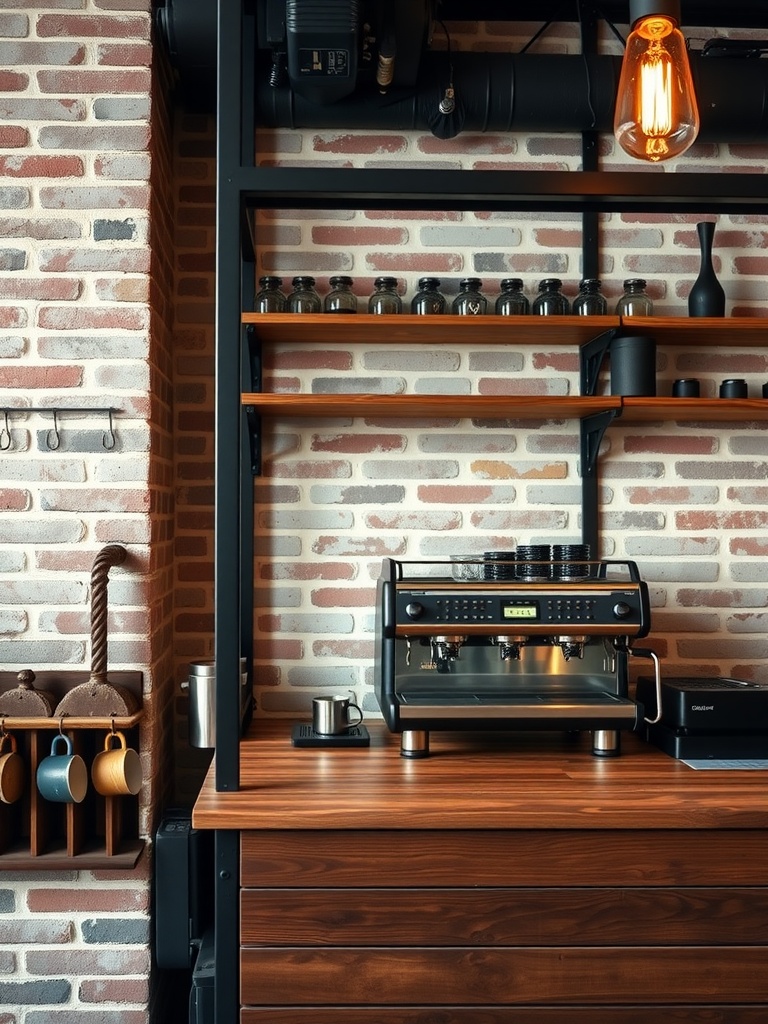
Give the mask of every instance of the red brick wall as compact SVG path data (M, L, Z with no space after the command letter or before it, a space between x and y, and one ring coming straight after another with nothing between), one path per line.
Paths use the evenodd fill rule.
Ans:
M128 548L127 563L110 571L108 667L138 669L143 673L145 715L139 732L144 774L140 830L149 839L159 807L170 799L173 785L172 710L174 676L172 622L174 536L171 330L174 269L169 81L151 41L151 0L86 0L64 3L7 2L0 13L2 122L0 129L0 231L0 405L14 409L9 419L12 445L0 458L0 660L3 669L87 669L90 664L90 569L97 550L113 541ZM147 1022L150 1004L150 849L134 871L2 871L0 875L0 1020L19 1024L37 1012L50 1020ZM107 452L101 442L108 420L65 410L114 406L115 447ZM46 446L51 416L22 411L28 406L59 407L60 446L54 451Z

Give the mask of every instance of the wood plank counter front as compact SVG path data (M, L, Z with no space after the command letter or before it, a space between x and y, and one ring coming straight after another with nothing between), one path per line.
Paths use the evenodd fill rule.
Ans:
M573 738L552 734L431 734L431 757L415 762L399 757L399 739L374 722L370 749L293 748L290 722L256 722L241 747L241 790L216 794L211 771L194 809L194 826L241 832L240 1024L678 1024L765 1024L768 1016L768 771L696 771L627 735L618 759L593 758L588 735Z

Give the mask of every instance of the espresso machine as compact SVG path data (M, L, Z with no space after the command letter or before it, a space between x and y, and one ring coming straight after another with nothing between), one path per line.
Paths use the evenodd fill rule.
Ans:
M412 758L428 756L430 730L538 730L591 731L594 755L605 757L620 754L620 730L634 730L643 719L643 707L628 697L628 658L632 654L654 660L656 687L660 687L660 666L654 651L631 649L633 641L646 635L650 627L649 593L633 561L521 560L515 552L505 557L427 562L384 559L377 587L375 687L379 707L390 730L401 735L401 755Z

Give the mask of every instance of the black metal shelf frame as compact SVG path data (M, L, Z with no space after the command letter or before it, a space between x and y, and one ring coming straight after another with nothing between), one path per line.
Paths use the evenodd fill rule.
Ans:
M241 654L250 658L252 580L248 580L253 559L251 482L252 464L242 454L249 451L248 411L241 410L239 394L254 387L253 349L240 322L241 308L250 308L255 286L255 215L258 209L331 209L474 210L602 213L621 211L670 212L768 213L768 193L763 174L727 173L669 173L657 167L636 171L474 171L419 168L355 169L256 166L254 107L253 103L255 18L251 5L237 0L220 0L218 141L216 355L217 391L216 420L216 663L220 686L215 785L221 790L237 789L239 766L237 741L240 720L236 685ZM582 447L589 455L586 479L597 487L593 428L586 426Z
M392 209L580 212L584 217L585 269L595 266L597 214L604 212L667 212L768 213L768 191L763 174L669 173L658 167L637 171L598 171L593 139L583 139L584 170L572 172L502 170L478 171L431 169L329 169L256 166L254 96L255 13L248 0L219 0L216 263L216 364L215 655L217 670L217 718L215 784L218 791L238 790L240 722L239 691L240 656L252 660L252 620L254 520L248 415L241 407L240 393L252 389L259 372L240 312L251 307L255 288L255 214L258 209ZM215 1008L217 1024L236 1020L239 1014L237 957L238 939L237 883L238 854L235 834L223 833L218 837ZM596 545L599 445L614 416L612 412L587 417L580 423L583 531Z

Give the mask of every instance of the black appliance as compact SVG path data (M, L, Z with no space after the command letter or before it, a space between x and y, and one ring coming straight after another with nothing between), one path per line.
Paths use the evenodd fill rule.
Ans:
M661 682L659 707L654 680L641 676L637 682L636 698L644 704L649 718L659 717L659 721L646 724L645 731L648 741L677 759L698 760L715 759L740 760L768 759L768 685L730 678L716 677L668 677Z
M650 651L631 650L632 640L646 635L650 626L649 594L634 563L626 561L573 562L484 559L443 562L408 562L385 558L377 588L375 690L388 729L401 735L401 754L411 757L427 756L430 730L591 730L595 755L608 756L619 753L619 730L634 730L643 718L642 708L628 696L627 657L632 653L653 658L658 679L658 658Z

